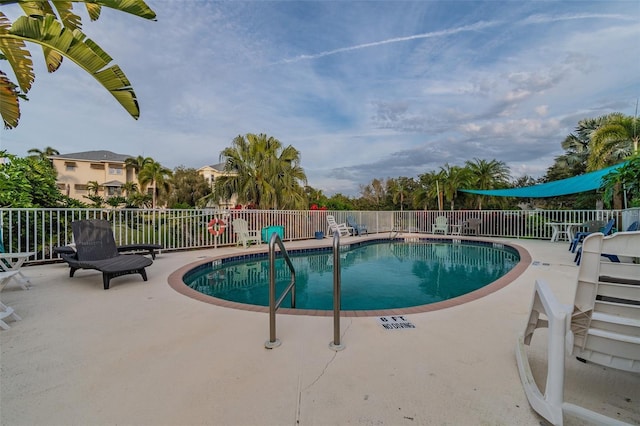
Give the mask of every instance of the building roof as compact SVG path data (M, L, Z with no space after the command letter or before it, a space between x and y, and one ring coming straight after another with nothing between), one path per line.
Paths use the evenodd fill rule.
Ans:
M118 154L110 151L104 150L98 150L94 151L89 151L65 154L55 155L50 156L50 158L55 159L60 159L79 160L99 162L120 162L124 163L127 158L132 158L132 155Z
M224 172L224 169L225 163L218 163L216 164L204 166L198 169L199 170L210 168L214 169L220 172Z

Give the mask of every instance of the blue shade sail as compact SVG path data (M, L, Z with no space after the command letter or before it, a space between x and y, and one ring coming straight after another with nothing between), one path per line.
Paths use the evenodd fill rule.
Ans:
M569 178L527 187L504 189L484 190L460 189L461 192L491 196L531 198L539 198L559 196L595 190L601 187L603 177L609 173L625 165L626 161L600 170Z

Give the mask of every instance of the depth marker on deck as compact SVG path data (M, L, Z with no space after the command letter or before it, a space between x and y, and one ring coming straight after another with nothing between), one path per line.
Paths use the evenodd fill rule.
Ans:
M414 324L407 320L404 316L400 315L394 316L385 316L377 318L378 322L383 328L388 330L403 329L412 329L416 328Z

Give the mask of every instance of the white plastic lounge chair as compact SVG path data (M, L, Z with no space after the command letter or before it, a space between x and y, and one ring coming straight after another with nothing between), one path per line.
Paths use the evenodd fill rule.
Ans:
M327 221L329 228L328 235L332 235L337 232L341 236L348 236L352 233L346 223L342 223L338 224L335 219L334 215L327 215Z
M617 420L574 404L564 402L565 351L584 361L638 374L640 370L640 265L627 260L640 257L640 232L620 232L606 237L599 232L588 235L583 242L583 259L578 271L578 281L573 306L560 305L544 280L537 280L531 311L524 334L518 338L516 356L520 375L526 395L533 409L554 425L563 425L563 415L572 415L596 424L621 424ZM546 384L544 392L539 389L532 374L525 346L530 345L535 329L548 326L548 360ZM611 262L601 253L614 253L623 261Z
M22 319L15 313L13 308L5 305L0 301L0 328L7 330L11 327L3 321L6 318L11 318L17 321ZM19 272L16 270L12 271L0 271L0 291L2 291L9 281L16 276Z
M438 216L436 219L434 224L432 224L432 232L433 234L442 233L446 235L448 232L448 221L447 217L443 216Z
M248 226L248 222L243 219L239 218L233 220L232 225L234 231L237 235L238 244L242 244L245 249L253 242L260 246L261 240L260 232L257 230L249 230Z

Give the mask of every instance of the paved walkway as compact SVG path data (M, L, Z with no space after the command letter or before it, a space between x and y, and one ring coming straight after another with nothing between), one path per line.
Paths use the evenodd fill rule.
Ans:
M27 292L10 283L1 294L2 302L14 308L24 320L10 323L12 329L0 332L1 355L0 425L481 425L539 425L542 421L531 409L522 390L514 354L516 337L523 329L530 306L535 277L547 278L563 304L572 301L577 270L565 243L521 240L508 240L527 249L534 261L516 281L496 292L469 303L437 311L408 315L416 329L384 330L374 317L342 318L342 341L347 349L336 353L328 348L333 336L331 317L281 315L276 319L281 346L272 350L263 348L269 334L267 314L231 309L197 301L172 290L166 278L181 266L221 252L246 253L241 247L160 254L148 271L148 283L136 275L113 279L111 289L104 292L98 271L79 271L70 279L64 263L24 268L33 286ZM567 359L568 374L566 399L640 425L640 378ZM530 355L536 375L544 375L544 339L535 340ZM569 425L582 424L569 418Z

